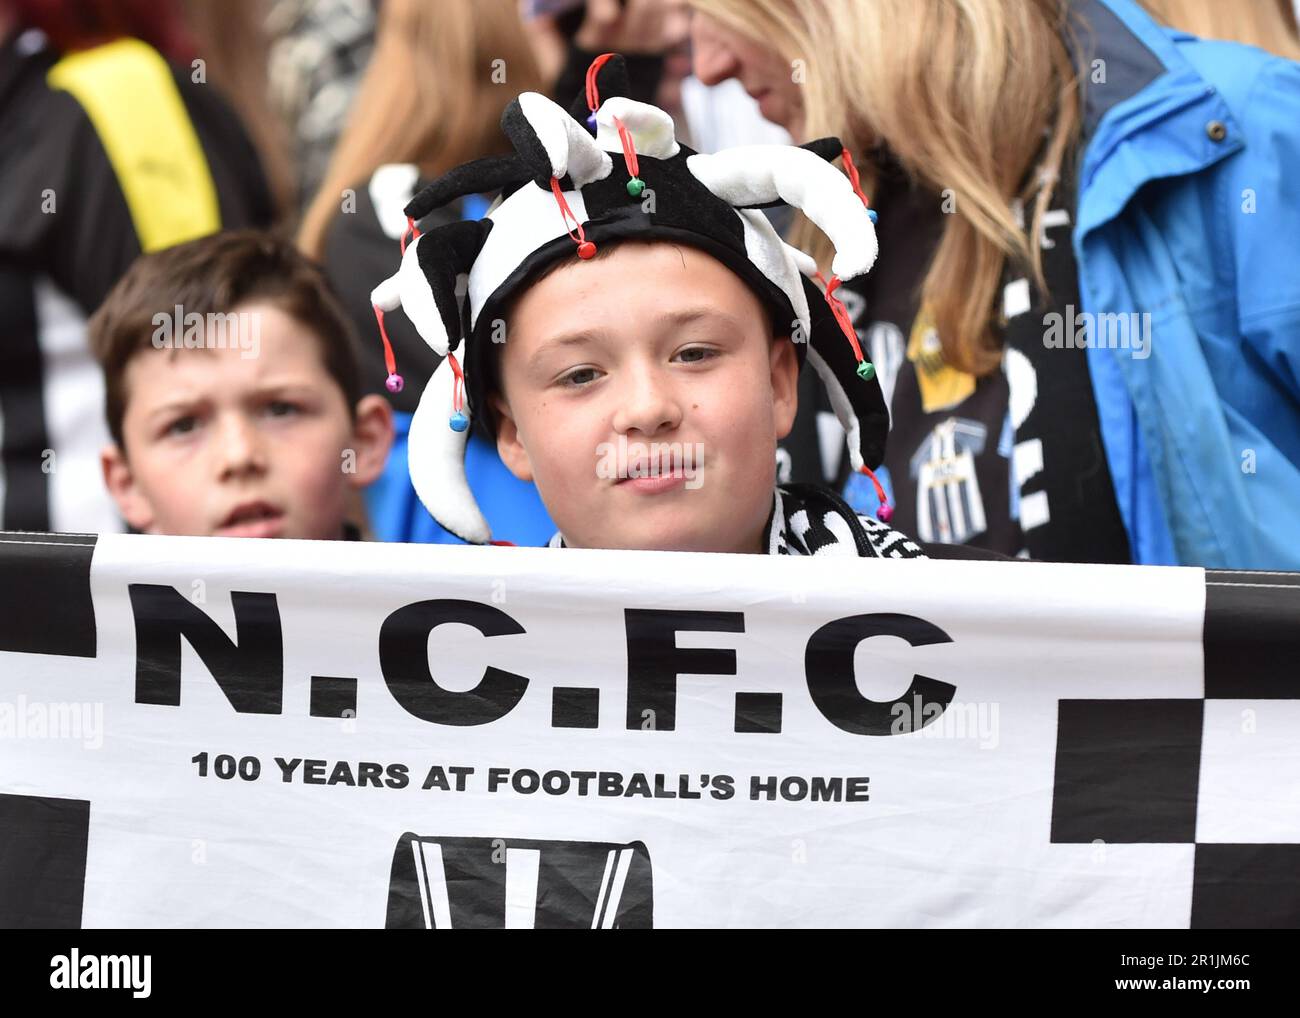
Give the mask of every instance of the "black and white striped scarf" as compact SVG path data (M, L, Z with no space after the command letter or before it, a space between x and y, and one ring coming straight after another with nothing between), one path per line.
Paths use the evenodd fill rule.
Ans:
M767 553L773 555L838 555L885 558L926 558L924 551L902 533L873 517L857 514L841 499L827 488L810 484L778 485L774 490L773 508L767 524ZM557 531L547 544L552 548L566 548L562 535Z

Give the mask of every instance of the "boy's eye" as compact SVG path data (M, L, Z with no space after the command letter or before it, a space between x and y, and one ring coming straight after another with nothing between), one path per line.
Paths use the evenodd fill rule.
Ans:
M297 412L299 408L296 404L282 400L275 400L267 404L267 410L270 415L279 417L292 415Z
M717 356L717 351L707 347L689 347L679 352L678 356L684 363L698 363L712 358Z
M598 373L597 369L589 367L584 367L576 369L561 377L559 384L570 387L582 387L595 380Z
M183 435L191 432L198 426L198 418L193 415L188 415L176 419L169 424L166 429L165 434L169 436Z

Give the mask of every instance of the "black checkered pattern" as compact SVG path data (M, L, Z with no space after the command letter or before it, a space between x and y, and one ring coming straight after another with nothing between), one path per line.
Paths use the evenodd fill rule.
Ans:
M1060 700L1051 836L1053 843L1172 843L1196 845L1190 926L1195 927L1300 927L1300 831L1294 843L1198 841L1198 820L1204 821L1203 787L1213 764L1204 759L1208 711L1232 700L1231 709L1268 714L1269 701L1300 700L1300 573L1208 571L1204 628L1204 697L1195 699ZM1231 780L1215 782L1266 799L1270 777L1266 752L1251 760L1244 753L1234 756Z

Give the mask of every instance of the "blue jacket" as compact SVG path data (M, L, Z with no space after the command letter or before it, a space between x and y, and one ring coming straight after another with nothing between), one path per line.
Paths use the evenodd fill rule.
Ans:
M1300 65L1239 44L1203 40L1159 26L1134 0L1075 0L1074 7L1092 30L1078 42L1085 103L1074 242L1084 311L1147 315L1146 347L1111 348L1097 329L1086 352L1111 471L1135 562L1300 570Z

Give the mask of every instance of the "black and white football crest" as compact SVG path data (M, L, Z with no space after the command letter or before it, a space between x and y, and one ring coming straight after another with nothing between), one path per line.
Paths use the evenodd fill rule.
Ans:
M608 843L486 838L422 837L406 832L394 851L386 927L436 929L492 928L581 929L648 928L653 927L653 884L650 858L643 842Z

